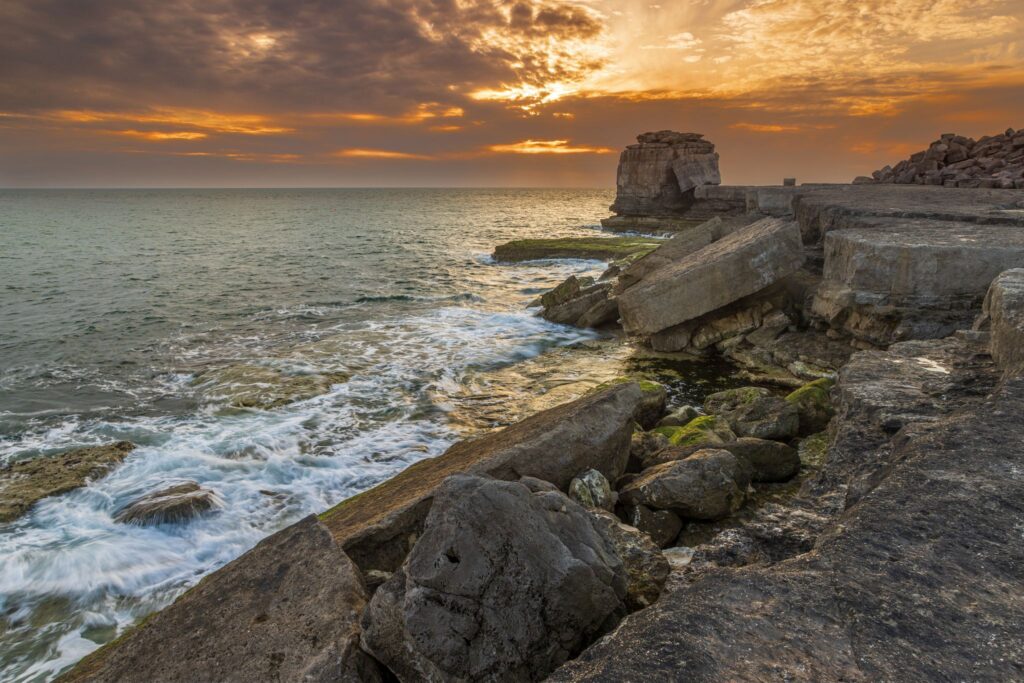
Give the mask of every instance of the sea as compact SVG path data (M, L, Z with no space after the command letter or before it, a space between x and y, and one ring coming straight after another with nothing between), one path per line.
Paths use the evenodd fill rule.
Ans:
M24 517L0 527L0 681L48 681L274 531L373 486L421 459L437 456L452 444L573 398L622 373L655 376L668 383L674 403L696 400L723 382L721 368L649 354L618 334L554 325L536 316L533 299L571 274L598 276L607 264L573 259L499 265L490 256L495 245L513 239L601 235L599 224L614 196L610 190L452 189L235 189L223 190L0 190L0 464L54 455L68 449L126 440L138 445L123 464L75 491L41 501ZM220 509L189 521L144 527L115 522L116 512L142 495L188 481L214 491Z

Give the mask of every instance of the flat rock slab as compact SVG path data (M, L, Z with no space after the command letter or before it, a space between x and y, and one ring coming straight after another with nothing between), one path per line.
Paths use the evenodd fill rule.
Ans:
M42 456L14 463L0 470L0 523L14 520L27 512L35 503L44 498L65 493L85 485L89 479L102 476L119 463L136 447L128 442L117 442L109 445L75 449L53 456Z
M1016 268L1000 274L991 284L984 303L984 314L987 318L991 333L991 352L998 365L1009 374L1024 374L1024 268Z
M346 552L363 570L376 569L393 571L400 565L420 532L436 491L448 476L458 473L481 474L507 480L528 476L551 482L564 492L575 476L594 468L612 482L622 474L627 463L633 423L644 397L639 384L627 381L564 405L538 413L519 423L476 439L457 443L440 456L418 462L391 479L338 505L322 515L323 521Z
M829 230L878 226L888 221L871 220L880 218L913 219L1024 226L1024 193L1015 190L969 189L898 185L840 185L824 188L799 188L793 200L793 210L806 243L818 242Z
M698 317L763 289L798 270L805 259L797 223L774 218L766 218L734 232L678 261L658 269L642 281L622 293L619 298L619 310L625 328L631 332L649 335Z
M172 604L78 664L60 681L85 681L185 683L195 681L347 681L382 681L377 665L358 649L359 619L368 598L358 569L344 554L323 525L311 516L265 539L253 549L203 580Z
M609 261L621 259L639 253L648 253L662 244L662 240L648 238L619 237L589 238L539 239L516 240L497 246L492 257L499 262L516 262L547 259L588 259Z

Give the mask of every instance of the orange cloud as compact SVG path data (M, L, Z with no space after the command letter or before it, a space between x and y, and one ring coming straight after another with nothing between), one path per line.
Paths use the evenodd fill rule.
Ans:
M529 139L520 142L505 144L498 144L487 147L488 151L500 153L533 154L600 154L611 153L616 150L604 147L578 146L571 146L568 140L535 140Z
M437 119L454 118L461 118L464 114L464 110L460 107L443 105L435 102L420 103L416 108L402 115L394 116L369 112L326 112L309 115L309 119L316 120L340 121L384 125L406 125L420 123Z
M796 132L800 130L800 126L775 124L734 123L728 127L735 129L747 130L754 132L772 133L789 132Z
M206 133L191 131L148 131L130 130L124 130L112 131L117 134L155 141L184 140L200 140L209 137Z
M93 123L104 122L172 125L200 129L215 133L251 135L267 135L294 132L293 128L275 124L267 116L255 114L227 114L209 111L170 107L159 107L140 112L118 112L87 110L60 110L41 115L37 118L78 123Z
M430 156L390 150L361 148L349 148L335 151L332 156L343 158L389 159L425 160L431 158Z

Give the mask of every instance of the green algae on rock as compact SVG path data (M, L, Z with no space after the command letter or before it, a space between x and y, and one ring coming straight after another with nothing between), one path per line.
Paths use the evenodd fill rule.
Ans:
M229 405L236 408L253 408L267 410L314 397L328 392L333 385L345 382L349 379L348 373L336 372L317 374L289 374L273 367L259 365L239 364L205 372L197 377L192 383L202 388L208 398L225 401Z
M0 522L9 522L26 513L35 503L44 498L65 493L85 485L90 478L102 476L126 457L136 447L131 442L123 441L101 446L74 449L54 456L44 456L14 463L0 470Z
M658 427L653 432L667 436L672 446L684 446L689 447L718 445L736 438L725 422L713 415L705 415L693 419L685 425L680 427Z
M801 435L809 435L824 430L835 413L831 403L829 392L836 382L829 378L822 378L806 384L785 397L786 401L796 406L799 413Z
M633 376L623 376L604 382L593 389L590 393L597 393L615 385L627 383L635 383L640 387L642 394L642 399L636 415L636 420L642 427L647 428L652 426L662 417L667 399L667 388L661 383Z
M536 239L514 240L496 247L493 256L497 262L514 262L545 259L569 258L614 261L636 254L647 254L662 244L663 240L647 238L603 237L588 238Z

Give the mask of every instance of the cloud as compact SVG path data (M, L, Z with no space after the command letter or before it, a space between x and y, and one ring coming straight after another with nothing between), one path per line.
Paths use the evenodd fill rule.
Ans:
M408 160L424 160L432 158L426 155L391 150L360 148L350 148L335 151L332 156L343 158L370 159L382 159L393 160L397 159Z
M574 146L567 140L538 140L528 139L523 141L514 143L489 145L487 149L492 152L501 153L528 154L603 154L615 152L611 148L580 145Z

